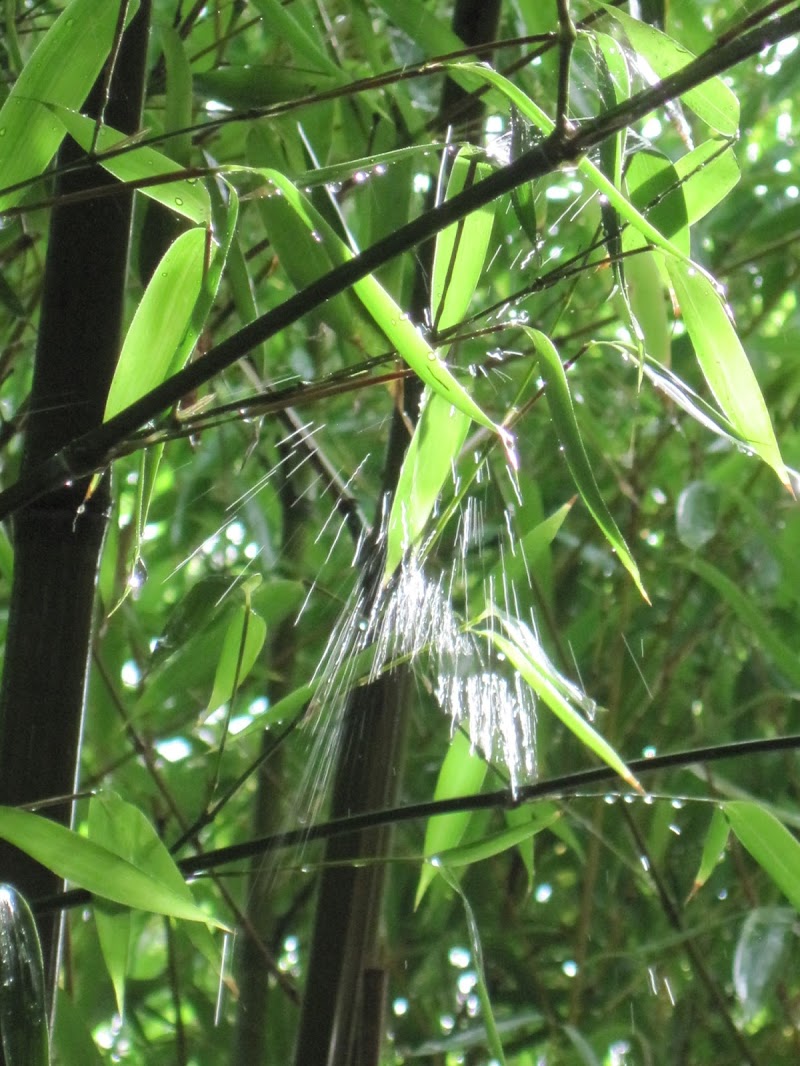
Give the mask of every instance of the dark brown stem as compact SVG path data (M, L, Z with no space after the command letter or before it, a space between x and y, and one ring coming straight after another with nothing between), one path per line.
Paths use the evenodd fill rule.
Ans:
M71 795L75 787L93 617L96 576L110 507L110 485L105 477L90 496L87 480L62 481L14 517L14 573L0 702L0 802L15 806L54 795ZM22 459L22 478L77 435L101 425L109 385L119 352L131 219L132 192L55 210L51 220L38 339ZM104 109L107 120L123 132L134 132L140 124L150 7L145 1L123 37L110 82L101 76L89 98L88 111L98 116ZM57 889L59 879L10 846L0 846L0 880L13 882L24 895L34 896ZM58 194L112 182L99 168L89 167L59 178ZM57 923L49 922L39 926L51 991L57 971ZM60 163L86 161L86 155L69 139L60 152ZM48 816L69 823L72 808L68 804L48 809Z

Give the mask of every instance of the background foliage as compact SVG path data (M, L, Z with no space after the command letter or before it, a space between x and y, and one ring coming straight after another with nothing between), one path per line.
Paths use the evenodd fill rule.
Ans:
M796 938L798 783L793 744L800 610L794 465L800 464L797 277L796 9L682 0L615 14L612 5L571 4L577 35L571 53L567 4L503 3L489 69L477 67L452 28L452 5L432 1L153 3L144 120L132 139L79 117L84 100L116 37L118 4L6 3L0 131L0 296L3 486L18 480L53 189L44 171L66 132L136 193L122 351L104 411L106 421L230 338L344 261L545 142L579 129L678 68L695 56L767 27L771 43L678 102L653 108L581 156L520 183L414 252L389 258L368 278L241 350L211 382L177 391L90 454L99 470L113 457L112 514L100 568L75 828L158 882L157 914L121 909L148 891L108 859L65 867L71 852L8 817L0 832L82 887L110 900L71 908L53 1045L55 1062L186 1062L289 1061L305 977L321 844L243 849L222 865L192 857L324 820L347 691L395 660L411 661L404 760L397 767L399 805L503 790L503 798L445 818L402 820L391 839L381 958L389 999L381 1062L790 1063L800 1050ZM429 387L404 472L389 437L413 370ZM528 798L524 786L598 766L598 755L628 775L567 780ZM444 105L453 86L480 94L484 112L470 127ZM0 543L5 607L15 557L8 531ZM616 764L701 748L672 767ZM186 921L195 903L237 936ZM159 840L195 875L190 898ZM367 543L374 522L388 545L388 562ZM762 752L719 747L753 739L776 743Z

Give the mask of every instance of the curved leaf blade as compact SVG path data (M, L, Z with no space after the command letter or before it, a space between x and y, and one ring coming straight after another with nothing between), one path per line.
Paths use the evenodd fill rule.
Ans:
M0 807L0 837L17 847L62 878L96 895L128 907L197 922L219 924L183 893L96 843L44 817L16 808Z
M525 331L535 346L546 386L546 396L555 430L562 445L571 474L580 495L604 535L633 579L643 598L649 602L635 561L601 494L580 434L565 371L554 345L544 334L526 326Z
M759 384L720 296L708 276L682 262L668 261L667 267L676 296L702 372L720 407L747 445L773 469L785 487L791 491L791 483L776 440L771 420Z
M25 189L7 191L10 187L34 178L43 173L64 138L63 128L53 122L53 115L45 104L53 102L73 109L81 106L102 68L113 42L119 11L119 0L73 0L53 24L25 65L0 111L0 211L13 207L23 199ZM131 0L125 22L132 19L138 8L138 0Z

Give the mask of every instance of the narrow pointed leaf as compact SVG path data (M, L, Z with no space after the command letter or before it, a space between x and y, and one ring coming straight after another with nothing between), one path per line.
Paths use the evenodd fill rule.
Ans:
M122 182L134 183L154 178L161 174L174 175L181 173L181 165L151 147L131 148L107 159L102 154L124 145L129 138L105 124L100 130L96 145L98 156L97 162L107 171ZM173 178L168 183L142 186L140 191L144 195L160 203L175 213L198 225L202 225L210 221L211 213L209 195L204 185L196 178ZM95 137L96 125L92 119L73 110L52 104L49 108L77 143L88 152L91 148Z
M55 122L47 104L52 103L76 109L83 104L107 57L114 39L119 10L119 0L73 0L52 25L24 67L0 111L0 212L21 202L25 189L5 192L9 187L36 177L43 173L57 150L64 136L63 126ZM138 0L131 0L126 17L129 23L138 8Z
M17 847L62 878L96 895L128 907L162 914L191 921L218 924L182 892L176 892L174 888L90 840L48 819L26 811L7 807L0 807L0 837Z
M431 287L431 319L435 331L442 332L458 324L466 313L483 269L494 222L495 204L491 203L470 214L465 218L441 231L436 237ZM492 169L475 149L467 147L460 150L453 163L445 199L451 199L488 175Z
M374 276L370 275L353 284L353 290L378 326L399 354L424 382L451 404L475 421L498 435L513 465L516 461L513 452L513 438L505 428L491 420L474 401L466 390L451 373L437 351L430 346L419 329L398 306ZM276 195L283 196L288 204L292 206L305 227L316 236L317 243L325 249L334 264L338 265L352 258L353 254L314 207L286 177L276 171L262 169L261 173L272 185Z
M463 889L455 875L444 864L439 864L441 875L454 892L460 897L464 908L470 940L471 953L477 980L476 989L481 1006L482 1019L486 1030L487 1042L493 1061L501 1066L505 1066L506 1061L487 986L480 933L471 905Z
M721 298L707 275L689 267L685 263L670 261L667 265L675 293L702 372L720 407L747 445L773 469L783 484L791 491L789 477L779 449L767 408L757 380Z
M604 535L633 579L642 596L649 602L647 594L642 584L637 566L598 488L591 465L583 444L573 406L565 371L554 345L542 332L526 327L525 331L535 345L546 386L546 395L556 433L562 445L569 468L580 495Z
M238 688L250 673L262 649L266 635L267 627L262 617L245 605L238 609L228 625L221 648L211 697L209 701L208 710L212 712L233 698Z
M482 787L488 767L485 760L472 750L468 737L458 729L454 734L447 754L440 769L434 794L435 800L476 793ZM473 812L467 811L435 816L429 819L426 828L423 854L429 859L442 852L448 851L458 846L472 820ZM421 869L415 900L415 910L420 903L427 889L436 875L436 867L425 861Z
M722 808L715 808L705 837L700 864L689 895L689 900L704 886L715 869L725 851L730 831L730 826L724 815Z
M475 842L448 849L435 855L436 865L443 865L450 868L468 865L493 857L527 840L532 836L548 827L560 816L558 810L552 805L547 805L538 818L534 817L522 824L509 827Z
M141 300L125 339L109 393L105 413L106 421L163 382L169 374L176 352L190 329L193 312L202 288L206 253L206 234L203 228L194 228L179 236L162 258Z
M453 478L458 457L467 435L471 420L440 395L427 389L423 408L410 445L405 455L392 504L387 531L387 549L384 582L388 581L407 551L417 545L448 477Z

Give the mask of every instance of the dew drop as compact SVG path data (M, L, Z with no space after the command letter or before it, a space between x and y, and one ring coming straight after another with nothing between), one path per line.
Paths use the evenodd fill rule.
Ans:
M184 201L181 197L177 197L176 196L175 201L176 206L183 206Z

